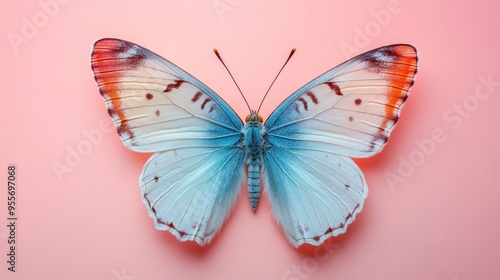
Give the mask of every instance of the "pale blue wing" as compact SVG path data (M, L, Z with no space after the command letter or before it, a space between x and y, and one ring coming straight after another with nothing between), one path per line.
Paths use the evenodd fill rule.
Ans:
M244 169L241 128L242 122L232 109L214 92L189 74L165 59L144 48L132 43L115 39L103 39L95 42L91 61L96 80L109 112L126 147L139 152L156 152L145 166L140 179L144 201L158 229L171 231L180 241L191 240L203 245L208 243L228 216L235 199Z
M306 243L318 246L328 238L345 232L348 226L362 209L368 190L363 174L353 161L347 157L329 153L311 150L292 150L275 145L264 153L264 169L266 189L270 199L274 216L282 226L289 241L296 247Z
M388 139L397 121L414 79L417 67L417 58L416 49L409 45L392 45L379 48L360 55L328 71L301 88L284 101L271 115L265 123L267 148L264 152L264 173L268 182L267 187L275 217L283 227L290 241L296 246L306 243L320 245L326 238L343 233L361 210L367 194L367 185L361 172L349 157L368 157L381 151Z

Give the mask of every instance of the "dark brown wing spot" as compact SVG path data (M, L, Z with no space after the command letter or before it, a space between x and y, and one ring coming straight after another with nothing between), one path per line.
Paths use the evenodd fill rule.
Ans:
M108 113L111 117L112 116L116 114L116 110L113 108L108 108Z
M181 238L188 233L185 232L177 229L176 229L178 232Z
M385 133L381 132L379 132L379 134L378 132L376 136L375 134L375 140L382 140L384 143L388 141L388 137Z
M369 148L369 152L370 152L374 151L375 147L375 143L373 142L372 141Z
M144 51L137 47L133 44L129 42L123 41L117 41L113 51L117 53L122 53L127 55L121 56L125 58L121 63L129 67L134 68L138 67L141 63L141 62L147 58L147 56L144 52ZM135 48L135 53L129 52L129 51L134 48Z
M154 176L154 181L157 182L158 182L159 178L158 176Z
M346 221L351 218L352 218L352 213L349 213L346 218Z
M359 106L360 104L361 106L362 100L363 99L358 98L354 101L355 105Z
M298 97L298 101L301 101L303 104L305 110L308 111L308 106L307 102L304 98L300 97L299 99Z
M307 94L305 95L309 96L314 104L318 104L318 100L316 96L315 96L313 92L309 91L305 93Z
M331 227L329 228L325 231L324 235L326 235L332 232L333 232L333 228Z
M366 53L360 58L367 63L368 69L375 72L379 72L383 69L389 68L391 62L398 56L398 54L393 47L385 47L373 52ZM384 60L381 59L383 56Z
M158 110L156 110L155 114L158 118L160 115L160 111Z
M126 138L122 136L125 134L128 134L129 138L134 138L134 135L127 122L122 120L120 125L117 130L118 132L122 137L122 138Z
M332 91L333 90L336 94L336 95L341 96L343 96L343 94L340 89L338 85L336 83L332 82L325 82L324 84L328 85Z
M129 50L135 45L129 42L120 40L121 41L116 41L116 46L115 48L116 52L122 53L126 53Z
M174 83L168 84L166 88L163 92L169 92L173 90L173 89L177 89L185 82L182 80L178 80L174 81Z
M348 189L351 187L347 184L345 184L345 187Z
M194 96L191 101L194 103L195 102L199 100L199 99L202 95L202 93L198 91Z
M211 106L210 110L209 111L210 114L214 109L214 106Z
M180 236L181 237L185 236L187 233L184 231L182 231L178 229L174 226L172 222L168 223L166 223L162 221L158 218L157 219L160 223L164 224L178 232Z
M142 62L142 61L146 59L148 57L144 54L139 52L129 57L128 58L127 65L132 68L137 68Z
M201 107L202 111L204 109L207 103L211 101L211 99L207 98L206 98L202 104Z
M359 203L354 207L353 212L354 213L357 209L358 207L359 209L360 204Z
M349 122L351 122L355 119L351 116L349 116L349 120L348 118Z
M372 151L375 149L376 143L374 143L378 140L382 140L383 143L385 143L388 141L388 137L384 132L383 128L379 128L379 132L375 135L373 139L370 143L369 151L371 152Z
M147 93L146 95L146 99L149 100L150 100L154 97L153 96L151 93Z

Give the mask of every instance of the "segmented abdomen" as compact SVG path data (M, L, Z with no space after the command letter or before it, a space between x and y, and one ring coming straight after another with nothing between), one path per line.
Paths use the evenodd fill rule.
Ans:
M260 176L260 170L261 164L260 162L256 160L252 160L248 165L248 193L250 201L251 208L255 211L258 205L260 194L261 189L260 188L260 181L261 183Z

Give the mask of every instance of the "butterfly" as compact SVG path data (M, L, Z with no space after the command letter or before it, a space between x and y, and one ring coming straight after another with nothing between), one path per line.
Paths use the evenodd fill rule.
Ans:
M91 66L102 97L124 145L132 151L154 153L145 164L139 180L143 200L157 229L169 231L180 241L194 241L202 246L208 244L223 225L236 201L241 184L247 181L250 204L254 211L257 207L263 184L269 198L273 214L294 248L306 243L319 247L327 238L344 233L362 209L368 190L364 175L351 158L363 158L372 156L382 150L396 124L415 78L418 58L415 47L405 44L388 45L361 54L320 75L293 93L278 106L265 122L253 109L243 122L229 105L210 88L174 64L149 50L133 43L122 40L105 38L94 43L91 59Z

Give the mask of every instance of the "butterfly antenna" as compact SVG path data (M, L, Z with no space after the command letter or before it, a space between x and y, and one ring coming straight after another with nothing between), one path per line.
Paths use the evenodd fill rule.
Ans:
M296 50L296 48L293 48L290 53L287 59L272 82L262 100L258 108L257 113L258 114L264 101L268 94L271 88L278 77L284 68L295 52Z
M234 78L230 71L222 59L219 53L215 47L213 50L216 55L223 65L227 71L238 89L246 104L250 112L251 112L250 106L249 105L246 99L237 83Z

